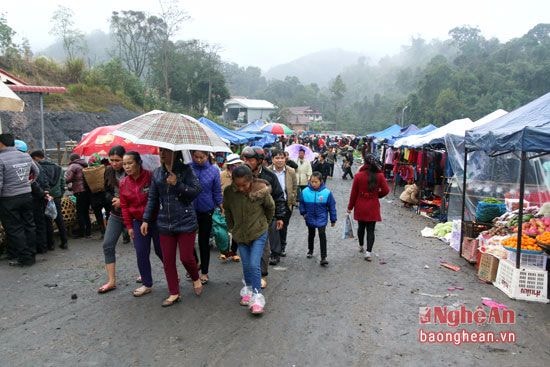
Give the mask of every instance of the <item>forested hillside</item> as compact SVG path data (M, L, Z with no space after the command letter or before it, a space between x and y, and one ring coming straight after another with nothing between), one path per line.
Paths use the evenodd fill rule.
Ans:
M468 117L474 120L498 108L511 110L541 95L550 91L550 24L538 24L523 35L504 43L496 39L485 39L479 28L464 26L451 29L446 40L426 40L416 37L397 54L373 62L363 57L354 61L337 75L330 75L334 70L325 70L330 83L323 87L322 80L305 83L293 74L279 79L268 79L258 67L244 67L221 59L218 47L196 40L177 40L172 38L186 18L185 13L176 8L167 9L164 13L153 15L131 10L111 13L109 40L102 56L108 55L108 60L96 64L97 45L87 47L86 38L71 21L72 10L60 6L52 23L64 51L64 60L34 57L26 41L17 44L13 41L17 31L9 27L9 20L0 15L0 67L32 83L67 86L69 92L65 95L48 96L47 105L49 109L98 112L107 111L110 104L118 104L135 111L145 111L157 108L197 115L208 111L211 118L216 120L223 111L223 100L232 96L266 99L280 107L279 113L284 107L309 105L321 111L325 120L335 122L337 129L362 134L383 128L393 123L414 123L421 126L429 124L441 125L454 119Z

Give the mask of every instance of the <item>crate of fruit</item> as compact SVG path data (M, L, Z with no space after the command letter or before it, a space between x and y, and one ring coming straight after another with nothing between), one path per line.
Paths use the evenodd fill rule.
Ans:
M495 281L498 269L499 263L499 259L491 254L485 253L481 253L480 262L479 260L478 276L480 280L491 283Z
M496 278L493 284L512 299L532 301L545 303L549 303L548 294L548 271L528 266L516 268L514 263L506 259L499 262Z

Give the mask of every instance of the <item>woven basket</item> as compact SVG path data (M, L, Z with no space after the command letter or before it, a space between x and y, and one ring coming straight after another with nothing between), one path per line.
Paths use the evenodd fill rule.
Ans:
M83 169L84 178L90 189L92 193L101 192L105 190L105 183L104 185L105 180L104 176L105 172L105 165L98 165L100 166L88 167Z
M76 205L70 200L69 196L64 196L61 201L61 209L65 225L68 227L76 223Z

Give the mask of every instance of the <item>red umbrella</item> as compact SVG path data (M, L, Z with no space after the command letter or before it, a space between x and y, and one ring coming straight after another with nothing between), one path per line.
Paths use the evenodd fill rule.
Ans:
M120 145L124 147L128 151L136 151L141 154L149 154L158 155L158 148L153 146L137 144L133 143L129 140L112 134L113 131L119 128L122 124L117 125L105 126L99 127L86 134L76 147L74 148L73 152L83 156L90 156L97 152L101 156L107 156L109 151L113 146Z

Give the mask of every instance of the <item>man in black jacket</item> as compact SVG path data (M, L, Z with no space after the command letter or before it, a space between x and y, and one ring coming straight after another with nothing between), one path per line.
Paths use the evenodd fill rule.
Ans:
M242 159L251 169L255 177L266 180L271 186L271 195L275 203L275 217L273 222L269 228L269 246L265 246L261 264L262 270L262 289L267 285L265 277L268 275L268 263L271 251L271 258L270 264L275 265L280 261L281 244L278 231L283 227L286 210L286 201L281 187L275 174L271 171L263 166L263 161L265 157L262 147L245 147L241 154Z
M47 160L44 154L41 150L36 150L31 153L31 157L40 166L40 173L37 179L38 183L42 189L53 198L57 211L57 216L54 220L58 228L61 242L60 248L64 249L68 248L68 242L65 224L64 223L61 205L61 200L65 191L65 182L63 170L60 166L49 160ZM52 221L49 217L45 217L47 248L49 250L54 250L53 227Z

